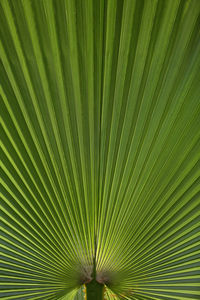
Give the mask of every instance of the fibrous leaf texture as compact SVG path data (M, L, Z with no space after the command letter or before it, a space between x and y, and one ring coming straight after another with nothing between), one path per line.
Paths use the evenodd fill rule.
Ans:
M1 239L0 298L5 300L20 299L57 300L84 299L86 292L103 284L104 299L199 299L200 263L200 216L200 50L200 0L0 0L0 77L2 158L1 205Z

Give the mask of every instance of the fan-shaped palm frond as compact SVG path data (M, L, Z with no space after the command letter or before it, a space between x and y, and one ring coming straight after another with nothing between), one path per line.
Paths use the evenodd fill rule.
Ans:
M1 247L0 298L5 300L46 299L84 299L87 292L87 299L199 299L200 220L199 216L200 204L200 49L200 0L0 0L0 48L1 62L0 67L2 128L2 151L1 218L2 222Z

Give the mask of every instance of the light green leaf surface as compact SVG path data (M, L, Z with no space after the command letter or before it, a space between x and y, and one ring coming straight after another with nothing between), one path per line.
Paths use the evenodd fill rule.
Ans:
M95 255L97 278L107 284L105 299L200 299L200 262L200 79L200 0L12 0L0 0L0 62L1 132L2 142L1 221L0 298L6 300L44 299L49 300L85 299L82 285L91 275Z

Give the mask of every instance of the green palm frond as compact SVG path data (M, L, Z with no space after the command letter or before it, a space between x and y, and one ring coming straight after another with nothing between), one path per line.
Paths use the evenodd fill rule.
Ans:
M1 205L1 242L0 299L15 300L37 299L56 300L84 299L88 289L88 300L92 298L97 300L100 295L106 299L199 299L200 260L200 164L200 0L0 0L0 75L2 158Z

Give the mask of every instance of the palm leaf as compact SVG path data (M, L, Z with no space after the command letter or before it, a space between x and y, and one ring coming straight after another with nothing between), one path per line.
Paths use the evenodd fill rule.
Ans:
M200 267L199 263L200 239L199 231L200 187L200 87L199 83L200 59L200 0L100 0L0 0L0 62L2 127L1 236L0 298L5 300L14 299L85 299L84 282L88 288L88 298L97 299L97 280L103 288L104 298L112 299L199 299ZM89 296L93 283L95 296Z

